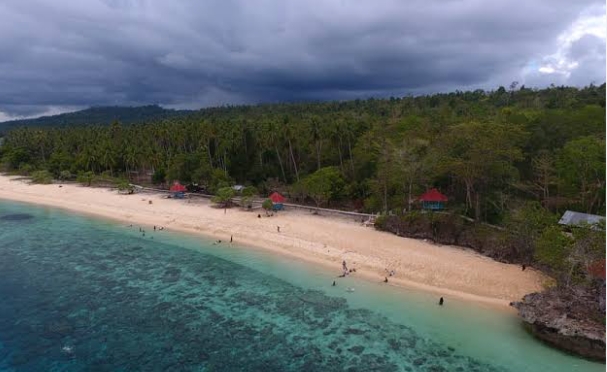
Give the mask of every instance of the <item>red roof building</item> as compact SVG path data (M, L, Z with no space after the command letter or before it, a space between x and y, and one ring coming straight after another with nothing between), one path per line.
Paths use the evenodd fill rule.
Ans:
M178 182L177 181L170 187L170 191L173 192L180 192L182 193L187 191L186 187L182 185Z
M271 199L274 204L280 204L284 203L285 199L282 195L276 192L273 192L269 197L270 201Z
M437 190L438 189L434 188L421 195L418 199L423 202L425 201L430 202L447 202L448 198Z
M429 210L440 210L444 209L444 203L448 201L448 198L437 190L435 187L422 195L417 199L422 202L422 208Z

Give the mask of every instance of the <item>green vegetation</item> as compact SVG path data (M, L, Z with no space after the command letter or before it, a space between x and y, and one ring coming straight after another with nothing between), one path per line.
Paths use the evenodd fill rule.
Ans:
M218 190L216 194L211 200L215 203L219 204L222 208L227 208L231 203L232 199L235 195L235 192L232 187L223 187L219 189Z
M301 195L310 197L315 202L317 207L325 206L329 201L338 199L344 186L344 182L342 178L341 173L336 166L322 168L304 178L296 184L294 185L294 189L298 191Z
M116 186L121 191L125 191L129 193L130 194L134 192L134 188L131 185L128 180L124 179L120 179L122 180L119 180Z
M82 172L78 173L76 180L78 182L86 186L91 186L95 176L93 172L92 171L88 171L86 172Z
M536 202L549 213L558 214L567 209L597 214L605 214L605 84L583 88L557 87L540 90L527 89L461 92L404 98L358 100L346 102L283 104L211 108L176 116L158 116L162 119L139 124L123 124L76 126L40 129L22 128L8 132L0 151L3 169L28 174L35 170L47 170L56 178L63 178L68 172L86 185L100 181L153 173L152 181L158 184L175 181L200 183L212 194L235 183L256 186L262 194L276 189L305 203L370 212L400 212L417 208L416 197L432 186L449 196L448 209L478 221L504 226L512 212L528 202ZM99 122L92 116L89 125Z
M241 206L244 208L251 209L253 205L252 203L254 196L258 194L258 192L256 188L251 186L246 186L241 192Z
M45 170L40 170L32 173L30 177L32 182L38 184L51 184L53 180L52 175L51 173Z
M272 200L268 199L267 199L262 203L262 207L266 212L267 215L273 208L273 204Z

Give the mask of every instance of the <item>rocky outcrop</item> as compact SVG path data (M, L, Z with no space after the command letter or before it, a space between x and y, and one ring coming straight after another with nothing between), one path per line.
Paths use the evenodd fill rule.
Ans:
M526 295L521 302L511 303L518 311L523 320L532 334L549 344L562 350L576 354L589 359L605 362L606 343L605 338L605 315L599 308L599 294L597 289L581 288L563 290L554 288L540 293L534 293Z

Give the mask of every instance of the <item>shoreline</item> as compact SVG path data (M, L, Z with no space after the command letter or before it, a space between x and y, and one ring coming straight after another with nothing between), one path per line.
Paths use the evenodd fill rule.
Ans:
M386 274L385 269L396 270L396 275L389 278L388 285L413 289L486 305L503 311L514 312L509 303L520 299L525 294L540 290L546 277L534 270L521 271L517 265L503 264L464 248L437 245L378 231L342 217L319 216L293 211L279 212L276 216L257 218L258 211L243 211L236 208L225 210L212 207L208 201L168 199L154 193L122 195L109 188L93 188L70 184L33 185L15 177L0 175L0 199L58 208L79 214L146 226L164 226L165 230L229 242L230 236L234 236L234 243L239 246L263 250L334 270L337 276L341 271L341 261L346 260L349 267L356 268L356 276L372 282L382 282ZM276 226L281 226L281 232L277 231Z

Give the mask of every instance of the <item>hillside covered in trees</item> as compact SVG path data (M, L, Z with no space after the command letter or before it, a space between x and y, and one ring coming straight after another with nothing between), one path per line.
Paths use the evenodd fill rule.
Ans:
M189 114L189 110L178 110L166 109L156 105L147 105L149 106L131 107L112 106L106 107L93 107L80 111L30 119L13 120L0 123L0 134L5 133L13 129L23 127L50 127L80 125L107 125L113 122L118 121L124 124L128 124L149 122L172 118Z
M1 150L1 159L6 170L48 170L56 177L89 172L124 177L140 172L153 172L155 182L178 180L203 184L213 192L223 185L237 183L252 185L262 189L280 189L296 199L323 205L376 212L412 209L417 196L430 187L436 187L450 197L449 208L477 220L501 223L508 211L525 201L537 201L550 212L561 212L568 209L597 214L605 214L605 84L583 88L557 87L542 90L520 89L462 92L415 97L361 100L341 102L284 104L211 108L143 124L126 125L116 122L111 125L72 126L46 129L23 128L8 132ZM92 115L89 122L94 125L99 118Z

